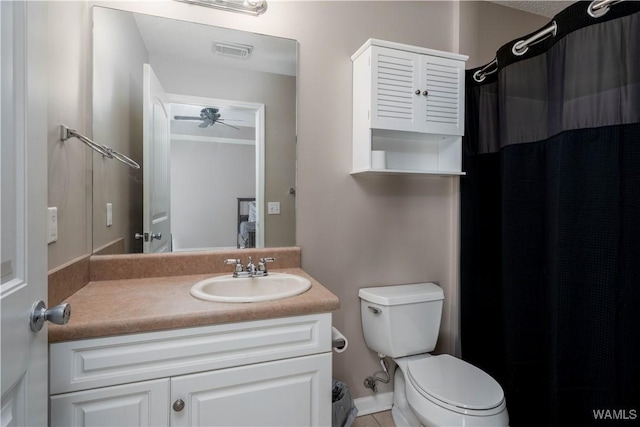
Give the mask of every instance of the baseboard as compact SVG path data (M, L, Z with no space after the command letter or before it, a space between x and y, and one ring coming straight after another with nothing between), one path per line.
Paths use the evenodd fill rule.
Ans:
M391 409L393 402L393 392L389 392L385 393L381 393L354 399L354 403L358 411L358 416L368 415L372 413L381 412Z

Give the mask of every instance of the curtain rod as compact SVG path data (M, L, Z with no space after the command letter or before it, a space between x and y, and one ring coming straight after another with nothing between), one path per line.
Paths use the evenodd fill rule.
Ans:
M534 45L550 37L556 37L558 30L558 25L554 19L549 27L543 29L526 39L520 40L513 44L512 49L512 54L516 56L522 56L527 52L529 47ZM588 14L594 18L598 18L604 16L609 10L612 5L622 2L623 0L593 0L586 9ZM498 60L496 56L493 60L474 73L473 78L477 83L481 82L489 75L498 71Z

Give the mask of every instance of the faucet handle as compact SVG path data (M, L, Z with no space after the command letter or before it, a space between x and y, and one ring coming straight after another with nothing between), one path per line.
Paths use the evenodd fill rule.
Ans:
M266 257L264 258L260 258L258 266L258 270L264 272L266 275L267 271L267 267L266 264L275 261L275 257Z
M235 272L242 272L243 270L243 266L241 262L241 259L227 259L223 262L228 265L235 264Z

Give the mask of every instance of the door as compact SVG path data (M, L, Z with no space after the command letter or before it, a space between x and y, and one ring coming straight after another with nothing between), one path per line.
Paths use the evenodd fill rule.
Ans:
M171 426L270 426L274 427L297 426L331 426L331 352L309 356L288 359L171 378Z
M452 135L464 135L464 108L463 95L465 90L464 71L464 62L444 58L422 55L420 70L420 87L426 89L426 95L422 96L425 106L422 110L424 115L421 120L423 124L422 132Z
M169 378L159 380L145 381L122 385L56 395L51 397L51 426L67 427L71 426L84 427L117 426L145 427L154 426L169 426Z
M46 59L47 9L46 2L2 2L0 3L1 63L0 71L1 91L1 120L0 124L1 144L1 241L0 250L2 278L0 286L1 321L1 426L45 426L47 422L47 399L48 387L46 326L39 332L32 332L29 325L29 314L34 301L47 299L47 243L46 236L47 158Z
M371 60L372 74L372 107L371 128L406 131L417 131L422 119L419 109L421 104L422 98L419 85L419 77L420 55L404 51L379 47L373 47Z
M143 68L144 85L143 92L143 121L144 125L143 138L143 218L144 237L143 250L146 253L171 252L170 201L170 125L169 106L166 100L166 93L150 65L144 63Z

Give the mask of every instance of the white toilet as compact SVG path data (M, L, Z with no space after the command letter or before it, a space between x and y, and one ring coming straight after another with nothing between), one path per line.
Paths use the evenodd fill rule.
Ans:
M440 287L432 283L376 287L360 289L362 325L367 346L380 354L391 357L398 366L394 378L394 393L392 415L396 427L409 426L483 426L502 427L507 426L509 420L503 390L491 376L473 365L446 354L433 356L428 353L434 349L438 338L444 295Z

